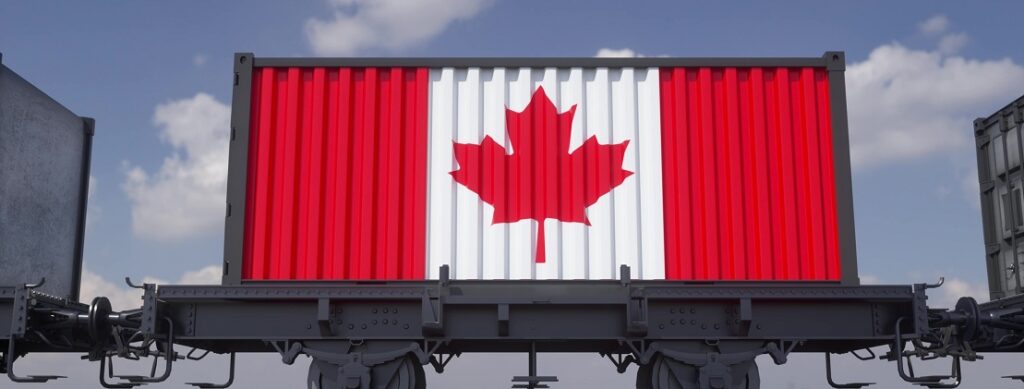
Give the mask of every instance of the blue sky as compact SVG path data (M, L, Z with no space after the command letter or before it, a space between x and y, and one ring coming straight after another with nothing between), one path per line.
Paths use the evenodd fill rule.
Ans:
M722 2L500 1L458 0L418 8L413 2L347 0L286 2L67 2L58 7L31 2L0 3L0 50L7 65L79 114L97 118L86 259L91 293L125 294L114 281L126 276L174 281L214 280L221 258L220 215L209 209L223 199L216 178L226 120L223 104L230 101L231 53L250 50L258 56L593 56L602 49L629 50L635 54L681 56L817 56L828 50L846 50L855 159L854 185L860 271L867 281L893 283L933 281L942 275L955 281L935 298L946 304L957 293L986 294L985 275L970 120L991 112L1024 93L1024 51L1019 48L1019 25L1012 16L1024 13L1024 3L1010 1L985 3L928 1L774 2ZM207 197L181 200L181 209L140 198L175 199L191 189Z

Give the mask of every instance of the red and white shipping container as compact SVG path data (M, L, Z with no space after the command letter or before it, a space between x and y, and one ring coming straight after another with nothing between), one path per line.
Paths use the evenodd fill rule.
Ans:
M827 53L821 58L547 58L388 58L286 59L237 54L238 69L233 107L224 284L260 281L437 279L441 266L448 265L452 278L471 280L596 280L617 278L620 265L628 265L635 279L692 281L767 281L857 283L842 53Z

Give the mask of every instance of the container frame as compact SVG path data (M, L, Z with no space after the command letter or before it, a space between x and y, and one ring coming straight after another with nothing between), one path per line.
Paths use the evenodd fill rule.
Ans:
M223 270L222 285L234 286L243 284L273 282L308 283L313 281L267 281L243 280L242 275L244 248L251 102L253 69L259 67L532 67L580 67L585 68L608 67L816 67L827 69L832 123L834 168L840 263L840 285L848 286L859 285L854 218L845 79L845 53L840 51L829 51L818 57L718 57L595 58L589 57L526 58L516 57L407 58L263 58L244 52L234 54L234 65L229 167L225 221ZM710 281L714 283L729 283L752 284L823 283L818 281ZM689 281L673 281L685 284ZM705 284L709 281L693 281Z

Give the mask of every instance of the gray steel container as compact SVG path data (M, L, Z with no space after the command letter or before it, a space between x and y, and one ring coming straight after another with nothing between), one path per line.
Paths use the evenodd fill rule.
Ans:
M92 137L94 126L93 119L78 116L51 98L7 67L0 63L0 285L9 286L40 282L45 276L45 284L36 290L55 296L77 301L80 283Z

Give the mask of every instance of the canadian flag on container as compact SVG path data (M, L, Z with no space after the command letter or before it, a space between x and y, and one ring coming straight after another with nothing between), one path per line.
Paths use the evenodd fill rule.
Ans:
M615 279L620 265L629 265L635 278L691 280L839 280L839 255L827 72L822 68L699 67L679 68L483 68L477 67L409 68L262 67L254 69L247 185L243 279L437 279L440 265L448 265L455 279Z

